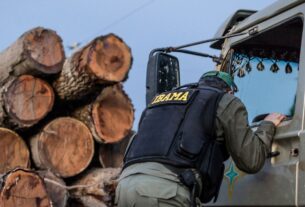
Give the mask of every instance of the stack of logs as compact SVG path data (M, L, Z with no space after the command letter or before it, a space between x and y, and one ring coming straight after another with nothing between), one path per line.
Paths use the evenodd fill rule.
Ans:
M116 182L122 166L122 161L125 149L133 132L131 131L134 119L134 109L131 101L123 89L122 82L126 80L132 64L131 50L117 35L110 34L96 38L66 59L61 38L52 30L39 27L26 32L15 42L0 54L0 172L1 176L0 185L0 207L58 207L79 206L88 207L113 206L113 200Z

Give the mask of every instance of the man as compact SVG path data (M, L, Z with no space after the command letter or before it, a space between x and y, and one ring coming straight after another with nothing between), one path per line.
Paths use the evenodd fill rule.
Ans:
M269 114L261 123L254 133L249 126L246 108L238 98L232 95L237 88L229 74L217 71L211 71L204 74L197 85L191 85L157 95L143 113L139 125L138 133L133 140L125 156L125 163L116 192L116 201L119 207L186 206L197 206L200 202L208 202L213 199L217 199L218 192L222 181L224 167L223 162L231 156L238 168L248 173L256 173L263 167L265 160L270 152L271 144L275 132L275 128L284 119L283 115L275 113Z

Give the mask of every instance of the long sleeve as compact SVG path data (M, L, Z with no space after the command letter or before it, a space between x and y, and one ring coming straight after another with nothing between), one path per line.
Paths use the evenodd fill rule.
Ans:
M248 120L248 116L247 111L243 103L237 98L231 95L226 94L222 99L219 104L216 121L217 133L218 136L223 136L226 144L227 149L235 163L239 169L248 173L255 173L259 171L263 166L267 155L270 151L271 145L272 140L275 133L275 127L273 123L268 121L262 121L262 122L255 132L249 127Z

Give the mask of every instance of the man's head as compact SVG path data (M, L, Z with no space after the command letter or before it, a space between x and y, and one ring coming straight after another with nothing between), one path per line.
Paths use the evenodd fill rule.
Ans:
M200 85L206 85L208 86L217 88L226 92L233 93L238 91L237 87L233 80L232 76L225 72L219 71L210 71L203 74L200 79L199 82Z

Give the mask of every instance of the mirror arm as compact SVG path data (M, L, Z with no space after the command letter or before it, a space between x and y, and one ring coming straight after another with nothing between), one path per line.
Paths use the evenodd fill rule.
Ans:
M248 32L240 32L242 33L231 34L215 38L205 40L179 46L173 47L158 48L151 51L149 56L155 55L153 54L156 52L163 52L167 53L174 52L179 52L196 55L204 57L208 57L212 58L214 62L218 62L219 60L219 58L214 56L211 56L206 54L202 55L203 53L194 52L185 50L180 50L183 48L194 46L202 44L216 41L221 40L228 38L249 34Z
M187 44L175 47L168 47L171 48L173 51L176 50L184 48L198 45L202 44L216 41L221 40L228 38L239 36L247 34L251 34L248 32L239 32L241 33L230 34L223 36L210 39L200 41Z
M188 50L177 49L179 50L175 50L172 52L178 52L182 53L189 54L197 56L210 58L214 61L212 62L217 62L215 63L220 64L222 62L222 58L216 56L210 55L206 53L202 53Z
M163 52L168 53L168 48L157 48L155 49L154 49L150 52L149 57L153 56L155 54L153 53L159 52Z
M194 51L187 50L181 49L176 49L169 47L167 48L158 48L151 51L149 57L150 55L150 57L154 55L154 53L159 52L169 53L173 52L177 52L187 54L203 57L210 58L214 61L212 62L214 62L218 64L221 64L222 60L222 58L216 56L210 55L206 53L202 53Z

